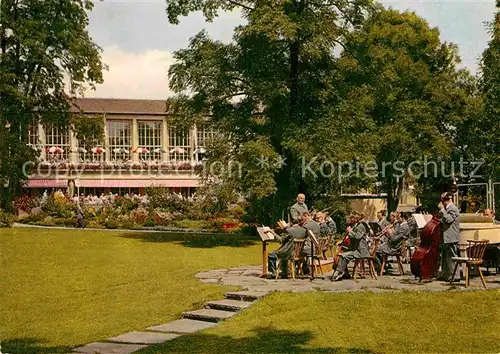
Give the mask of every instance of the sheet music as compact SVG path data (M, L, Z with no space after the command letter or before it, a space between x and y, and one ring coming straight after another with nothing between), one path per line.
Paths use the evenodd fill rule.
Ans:
M310 238L311 238L315 245L318 245L318 241L315 236L313 232L310 230L308 230L307 233Z
M262 240L263 241L275 240L275 235L274 231L267 226L262 226L264 227L257 227L257 231Z
M432 219L432 215L416 214L412 214L413 217L417 225L418 229L423 229L428 222Z

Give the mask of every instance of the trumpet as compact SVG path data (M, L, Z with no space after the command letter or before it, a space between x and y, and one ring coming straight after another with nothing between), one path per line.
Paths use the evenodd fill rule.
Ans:
M381 238L385 236L385 238L388 238L388 236L387 234L389 230L394 228L395 224L395 222L392 223L386 227L381 231L374 236L374 238Z

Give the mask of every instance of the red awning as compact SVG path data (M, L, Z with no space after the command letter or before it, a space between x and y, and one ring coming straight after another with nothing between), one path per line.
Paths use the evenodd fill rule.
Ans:
M105 180L97 179L93 180L89 179L82 179L74 183L78 187L101 188L135 188L158 187L198 187L198 180L186 179L182 180L176 179L121 179L111 180L109 179Z
M68 186L68 180L43 179L32 179L27 181L26 188L67 188Z

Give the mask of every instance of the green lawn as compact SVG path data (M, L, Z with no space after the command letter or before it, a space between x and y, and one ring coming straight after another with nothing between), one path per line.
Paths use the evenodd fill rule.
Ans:
M54 230L13 228L0 230L0 339L3 353L50 353L67 352L69 347L103 339L132 330L142 330L151 325L164 323L180 317L183 311L199 308L205 301L222 298L224 292L235 288L204 284L193 277L195 273L206 270L260 263L260 242L256 243L252 240L236 241L237 236L183 235L100 231Z
M3 353L66 353L73 347L104 339L132 330L143 330L148 326L164 323L179 317L183 311L200 308L205 301L221 298L231 288L204 284L193 277L195 273L205 270L260 263L260 242L248 238L241 240L234 236L185 235L99 231L24 229L2 229L0 233L0 338ZM314 293L299 294L277 293L270 295L236 317L213 328L144 350L140 354L165 353L333 353L472 352L500 352L500 291L478 291L474 292L418 293L388 293L382 294L362 293L340 294Z
M230 320L203 332L178 338L170 342L143 350L137 354L168 353L360 353L500 353L500 291L477 291L473 292L422 293L412 292L379 294L367 293L334 294L320 293L273 293Z

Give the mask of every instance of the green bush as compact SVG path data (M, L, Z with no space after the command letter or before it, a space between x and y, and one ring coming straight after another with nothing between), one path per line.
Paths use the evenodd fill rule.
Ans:
M73 227L76 225L77 219L75 218L56 218L55 217L54 222L56 225Z
M173 212L175 211L183 213L186 211L190 210L192 206L192 202L179 198L174 192L167 188L147 188L146 193L149 199L149 204L151 208L166 211Z
M74 204L69 201L65 199L57 199L52 196L47 199L46 203L42 206L42 210L48 215L58 218L71 218L75 216L76 212Z
M108 219L105 223L104 226L108 229L116 229L120 226L118 222L112 219Z
M44 219L39 221L35 222L36 225L45 226L56 226L55 222L53 217L49 215L49 216L44 217Z
M139 225L131 220L125 220L118 226L123 229L136 229L141 228L141 225Z
M86 226L88 228L104 229L105 227L104 228L103 224L98 223L95 221L89 221Z
M241 226L241 222L237 219L226 217L217 217L219 218L214 218L208 221L211 223L212 228L222 231L228 231L232 229L234 229Z
M16 220L15 219L14 215L11 214L3 211L3 210L0 209L0 227L11 227L12 223Z
M116 213L119 214L128 214L139 207L139 203L138 201L126 198L119 198L115 200L114 208Z

